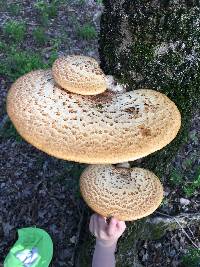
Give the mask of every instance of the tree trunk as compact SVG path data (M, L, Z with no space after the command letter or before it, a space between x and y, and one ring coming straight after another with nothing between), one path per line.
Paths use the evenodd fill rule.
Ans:
M199 1L189 0L152 0L104 0L105 9L101 18L100 46L99 50L100 54L101 66L105 73L113 75L120 81L128 85L129 90L141 88L148 88L157 90L164 93L175 102L182 114L182 127L178 136L170 145L146 158L143 162L143 166L151 169L161 177L166 169L166 164L170 162L187 133L188 123L190 119L192 108L198 105L200 93L199 87L200 81L200 69L199 65L200 57L200 22L199 18L200 14L200 6Z
M120 82L127 84L129 90L134 90L140 88L148 88L157 90L164 93L175 102L182 114L182 128L176 139L169 145L165 148L147 157L142 161L141 166L145 167L153 171L161 177L166 174L171 161L176 154L187 131L192 110L197 107L199 97L200 73L199 60L200 62L200 22L199 18L200 14L200 3L196 0L130 0L104 0L103 2L105 7L101 19L100 46L99 50L100 54L101 66L105 73L112 75ZM138 239L153 239L161 237L165 231L183 227L181 223L176 222L182 220L184 216L180 216L170 219L158 217L153 219L147 218L131 223L129 223L125 234L118 244L117 259L117 267L140 267L137 256L137 251L136 247ZM79 263L81 267L91 266L91 256L92 238L88 238L88 233L86 233L78 254ZM191 223L197 222L189 218L184 222ZM193 217L199 220L199 216L198 214ZM76 266L79 266L77 261Z

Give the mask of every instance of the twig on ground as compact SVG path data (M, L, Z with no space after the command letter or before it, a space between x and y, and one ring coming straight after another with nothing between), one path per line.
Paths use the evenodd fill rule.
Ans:
M163 219L165 218L160 217L156 217L152 218L153 222L155 223L157 219L157 223L161 222L161 221L166 224L166 229L168 225L169 230L170 229L170 225L172 225L175 220L176 224L180 227L176 227L174 225L172 230L174 230L178 228L182 230L182 231L189 240L193 245L195 248L199 249L199 247L192 239L184 229L184 227L188 228L191 232L191 229L188 227L193 223L198 224L200 221L200 214L197 213L193 214L181 214L177 216L172 216L164 213L158 212L155 213L171 218L168 220ZM190 220L190 224L188 226L188 220ZM194 236L192 232L193 238Z
M174 219L180 227L182 231L193 245L195 248L199 249L198 245L195 244L191 238L187 233L179 222L175 217Z

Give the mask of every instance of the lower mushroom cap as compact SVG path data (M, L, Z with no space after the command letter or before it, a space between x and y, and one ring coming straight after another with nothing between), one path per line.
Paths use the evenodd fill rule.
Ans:
M136 220L149 215L155 211L161 203L163 196L163 188L157 176L148 170L140 168L134 168L130 169L124 168L117 168L111 165L91 165L85 169L80 178L80 187L81 193L88 206L99 214L105 217L113 216L120 220L129 221Z
M156 91L145 89L137 90L120 94L106 92L100 95L94 96L84 96L71 93L64 90L56 85L53 79L50 71L43 71L41 70L32 72L19 78L12 86L8 94L7 101L7 111L10 118L14 124L17 130L26 140L39 149L53 156L64 159L85 163L103 164L104 163L118 163L137 159L143 157L160 149L172 141L175 137L180 127L181 120L179 111L173 102L164 95Z

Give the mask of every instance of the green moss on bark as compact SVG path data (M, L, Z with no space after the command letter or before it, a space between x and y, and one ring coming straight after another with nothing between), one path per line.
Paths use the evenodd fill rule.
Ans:
M104 0L105 8L101 21L100 46L100 50L101 66L106 73L114 75L119 81L128 85L130 90L141 88L150 88L162 92L175 102L182 114L182 127L180 132L176 139L170 145L146 158L141 165L155 171L158 175L162 175L186 137L192 111L196 108L199 103L200 68L199 64L200 58L200 23L199 19L200 13L200 6L199 1L143 1L139 0L133 1L118 1Z
M101 66L105 73L113 75L121 82L127 84L129 90L133 90L141 88L148 88L157 90L165 94L176 103L182 115L182 127L176 139L163 149L145 158L142 163L143 166L152 170L161 177L166 174L171 162L181 145L185 140L192 112L199 104L200 92L199 88L200 84L200 69L199 65L200 57L200 3L196 0L133 0L103 0L105 7L101 20L100 45L99 49L101 62ZM137 254L137 239L156 239L161 237L166 232L166 226L163 224L152 226L144 219L129 224L125 234L118 244L118 251L116 256L117 262L117 267L137 267L142 266L138 263ZM87 251L91 244L87 247L82 246L83 250ZM86 266L90 266L89 262Z

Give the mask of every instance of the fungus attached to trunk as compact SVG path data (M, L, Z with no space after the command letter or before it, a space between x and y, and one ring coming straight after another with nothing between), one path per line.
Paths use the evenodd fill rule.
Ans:
M107 87L107 83L106 78L103 72L100 68L97 61L92 58L84 56L77 56L73 55L75 56L70 56L58 58L54 63L52 69L52 73L55 80L60 86L68 91L79 94L84 95L94 95L99 94L105 91Z
M161 203L163 196L163 188L157 176L148 170L140 168L134 168L130 169L124 168L117 168L111 165L91 165L85 169L80 178L80 188L82 196L88 205L96 212L106 217L113 216L120 220L130 221L139 219L143 217L147 216L155 211Z
M167 97L159 92L147 89L142 89L121 94L107 91L97 96L85 96L71 93L63 89L55 83L50 70L45 71L41 70L31 72L19 78L12 86L8 94L7 103L7 111L10 118L14 124L17 130L26 140L39 149L53 156L64 159L84 163L92 163L96 164L111 163L118 163L137 159L141 158L162 148L172 141L177 134L181 124L181 119L180 114L175 104Z

